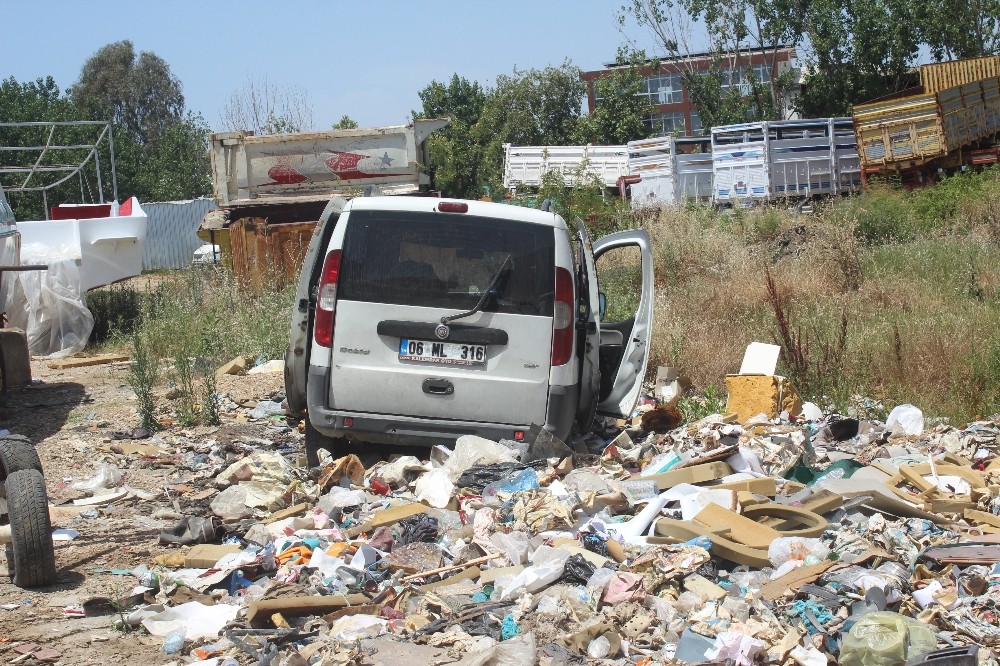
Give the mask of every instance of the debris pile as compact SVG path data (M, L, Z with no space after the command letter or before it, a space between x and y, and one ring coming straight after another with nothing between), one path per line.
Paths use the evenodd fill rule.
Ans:
M567 444L536 427L521 441L495 442L465 435L451 448L435 447L426 459L404 454L366 467L354 453L306 470L296 464L295 432L283 431L280 446L193 444L185 458L191 491L164 509L162 498L139 497L164 526L158 539L173 550L131 572L137 583L121 621L163 639L163 650L191 664L265 664L456 663L487 665L613 663L825 664L829 661L862 666L901 664L947 648L956 664L995 660L1000 640L1000 421L930 426L912 404L895 408L884 423L859 414L830 414L790 396L788 382L765 379L730 382L730 400L745 410L764 403L762 412L740 418L731 410L681 425L673 416L679 391L660 391L637 410L635 418ZM93 499L128 493L117 467L100 463L93 477L72 487ZM123 467L157 459L126 437L118 447ZM283 420L268 404L255 418Z

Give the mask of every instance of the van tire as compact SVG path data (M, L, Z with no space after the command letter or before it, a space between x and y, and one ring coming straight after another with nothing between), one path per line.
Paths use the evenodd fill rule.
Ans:
M5 482L12 539L12 548L7 549L8 556L13 555L8 561L8 569L13 571L12 580L15 585L26 588L42 587L54 584L56 577L55 557L45 484L42 474L33 468L10 473Z
M325 449L330 452L331 456L335 459L344 455L346 440L339 438L334 438L324 435L315 429L308 418L305 419L305 449L307 465L310 469L319 466L319 449Z

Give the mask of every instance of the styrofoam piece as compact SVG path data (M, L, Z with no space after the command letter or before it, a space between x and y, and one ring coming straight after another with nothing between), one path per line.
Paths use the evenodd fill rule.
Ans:
M22 247L29 244L40 244L77 262L79 267L81 292L139 275L142 269L143 249L147 233L147 216L134 197L120 208L127 211L129 215L80 219L17 221L17 229L21 236Z

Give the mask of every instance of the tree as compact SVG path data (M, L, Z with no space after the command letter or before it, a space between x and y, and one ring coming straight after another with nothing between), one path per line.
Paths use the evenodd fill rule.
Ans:
M208 194L211 190L210 166L207 139L209 128L201 115L189 112L184 120L169 127L161 137L155 148L147 157L135 177L136 191L142 191L144 200L165 201L180 200Z
M927 44L936 60L946 60L976 57L1000 53L1000 0L926 0L917 4L914 9L918 16L922 39Z
M499 75L496 80L496 86L487 96L481 116L472 130L472 138L482 149L479 174L480 181L496 191L501 188L503 168L503 144L528 145L571 145L577 132L577 124L581 117L582 99L586 91L579 68L566 61L560 66L522 71L515 69L512 75Z
M341 119L331 127L336 130L339 129L355 129L359 127L358 123L353 119L349 116L345 114L341 118Z
M588 144L619 145L649 136L650 129L644 120L656 111L645 93L645 79L640 70L647 60L642 51L630 55L620 49L619 62L627 61L628 65L600 78L594 82L595 96L597 101L595 110L578 121L575 143Z
M477 82L471 82L455 73L447 83L433 81L417 93L422 103L422 111L412 111L413 118L432 118L449 117L451 121L448 126L430 135L428 143L434 186L447 196L469 198L476 198L479 194L479 169L482 156L481 146L473 138L473 129L480 118L488 94Z
M136 55L132 42L125 40L103 46L83 64L79 79L70 92L79 112L92 113L94 108L110 116L117 128L124 131L140 145L149 146L155 144L168 128L182 120L184 105L181 83L171 72L166 62L153 53L144 51Z
M905 0L818 0L811 5L806 26L811 49L807 56L809 74L798 107L803 115L819 117L849 115L853 104L865 102L917 84L911 69L918 59L920 47L920 20L915 6Z
M692 101L699 109L703 126L782 118L788 106L789 95L798 83L792 71L774 76L779 55L785 46L798 46L803 40L806 11L810 3L803 0L737 0L720 4L712 0L628 0L618 16L621 26L629 16L652 34L666 56L679 63ZM693 25L700 21L706 26L712 62L706 72L699 69L695 59L690 57L696 50L693 46ZM768 74L766 82L749 66L753 54L762 55Z
M315 128L313 109L306 93L302 89L292 86L280 87L265 78L257 80L248 79L244 87L232 93L222 112L221 123L224 129L230 131L248 131L259 135L310 131Z

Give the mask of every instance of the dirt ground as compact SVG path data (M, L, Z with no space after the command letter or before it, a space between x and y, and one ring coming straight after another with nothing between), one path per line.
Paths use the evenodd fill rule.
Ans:
M60 370L51 369L45 361L32 361L33 387L12 390L0 410L0 427L26 436L35 444L43 465L53 526L79 531L75 540L55 542L58 582L49 588L26 590L14 586L7 575L0 575L0 663L36 664L34 658L22 659L17 645L28 640L59 653L46 662L70 665L187 663L161 651L162 640L137 631L128 634L114 628L118 616L105 600L129 595L137 581L127 571L141 564L153 565L153 558L179 549L158 544L159 533L177 523L177 514L205 516L210 498L197 499L200 491L212 489L207 473L191 462L194 454L224 451L232 455L248 448L294 447L301 444L301 436L280 419L268 422L248 420L245 407L223 415L221 426L169 427L154 435L172 450L171 456L154 460L124 455L113 450L129 440L114 440L114 432L127 432L139 426L133 393L127 383L125 363ZM114 463L122 472L123 484L155 499L126 498L103 507L75 506L72 500L88 496L72 488L72 483L92 477L95 463ZM282 374L221 377L217 390L243 406L283 393ZM87 617L68 617L64 608L83 605ZM158 391L158 403L168 408L167 386ZM146 445L157 440L146 439L135 441Z

